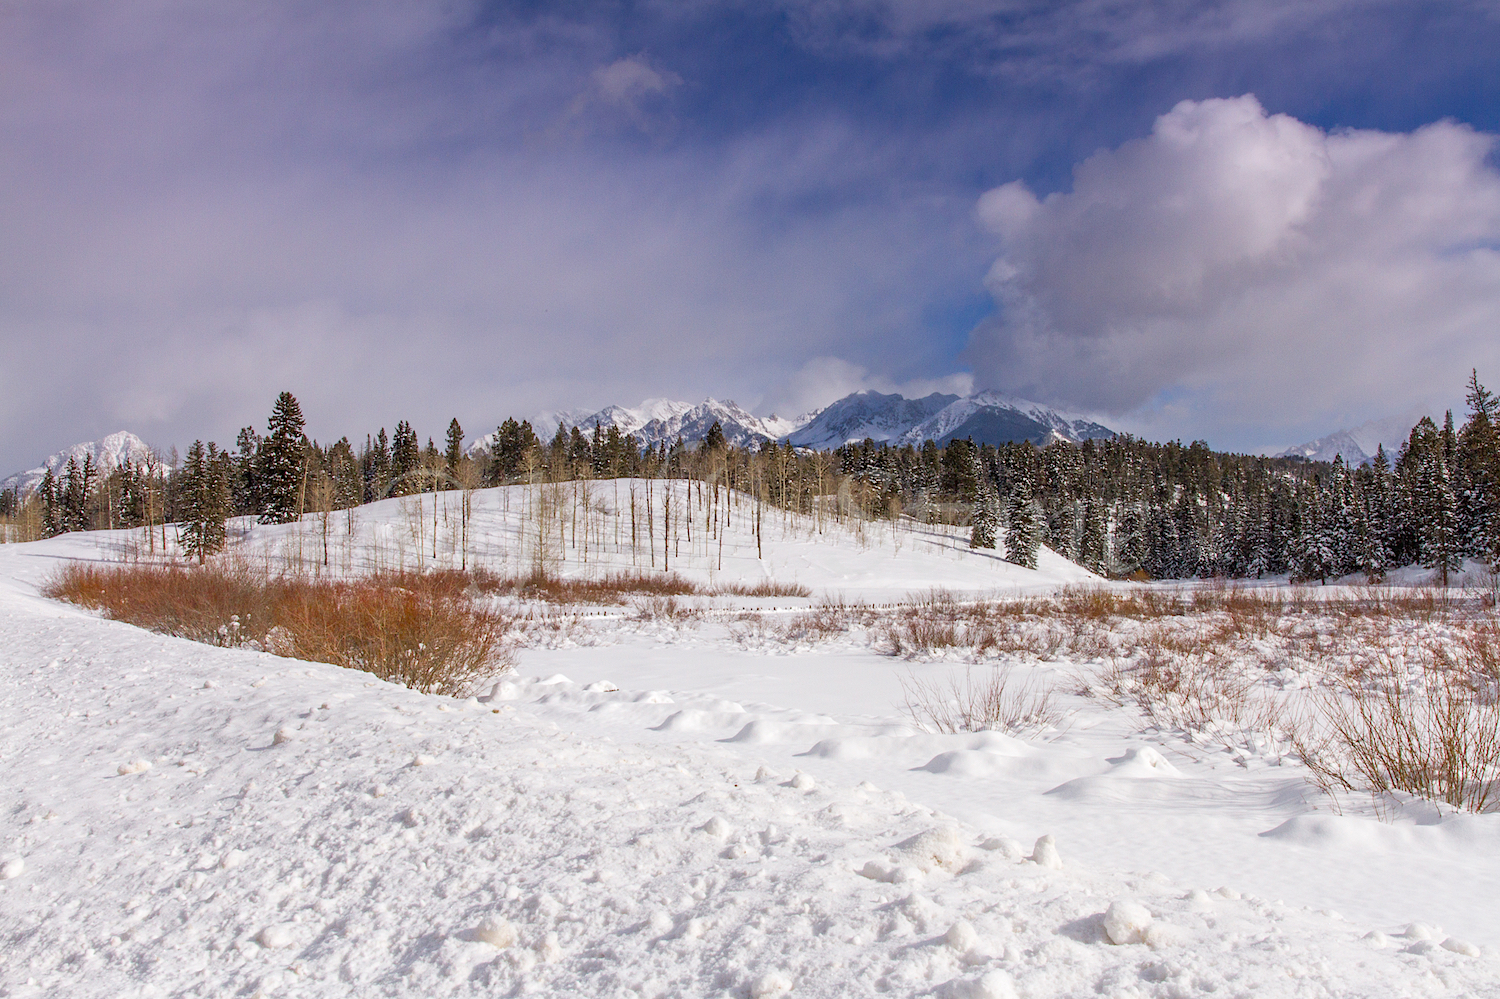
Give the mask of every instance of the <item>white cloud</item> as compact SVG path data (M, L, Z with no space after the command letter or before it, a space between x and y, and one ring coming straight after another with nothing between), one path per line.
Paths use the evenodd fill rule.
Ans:
M1470 367L1500 371L1500 178L1490 158L1495 138L1447 121L1402 134L1361 131L1327 133L1284 115L1268 115L1254 97L1182 103L1158 119L1150 136L1098 154L1076 166L1072 190L1038 199L1016 182L989 192L979 201L978 216L1001 240L1003 252L988 276L1001 314L975 332L968 352L980 384L1032 397L1134 417L1159 431L1206 424L1222 433L1249 422L1268 432L1386 413L1418 399L1455 397Z

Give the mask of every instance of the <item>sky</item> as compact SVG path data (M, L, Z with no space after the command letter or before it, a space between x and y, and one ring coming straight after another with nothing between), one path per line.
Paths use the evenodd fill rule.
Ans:
M730 398L761 414L796 415L863 388L912 393L993 389L1073 410L1152 439L1200 439L1235 451L1283 447L1417 405L1460 407L1469 371L1500 385L1500 2L1341 0L700 0L554 3L0 0L0 472L27 467L61 447L126 428L165 448L263 426L279 390L294 392L317 439L355 438L403 420L438 440L452 417L475 437L508 416L661 398Z

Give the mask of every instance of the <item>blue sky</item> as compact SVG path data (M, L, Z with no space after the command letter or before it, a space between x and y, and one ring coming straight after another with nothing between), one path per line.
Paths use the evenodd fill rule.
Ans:
M1500 4L1281 1L1194 3L787 0L777 3L130 3L60 2L0 5L0 175L8 215L0 239L0 470L23 467L61 446L127 427L164 446L263 423L277 390L295 391L320 439L408 421L436 438L453 415L477 435L510 413L711 395L786 416L863 387L910 392L991 387L1086 412L1141 434L1250 450L1288 444L1418 404L1457 405L1470 367L1500 383L1500 188L1492 138L1500 129Z

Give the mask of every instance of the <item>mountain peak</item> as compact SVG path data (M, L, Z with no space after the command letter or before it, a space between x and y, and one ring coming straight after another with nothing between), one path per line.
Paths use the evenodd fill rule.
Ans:
M16 490L22 495L29 494L39 486L49 469L56 475L62 473L70 459L76 460L81 467L86 457L92 458L95 467L106 473L119 467L127 460L140 464L153 450L140 438L131 432L122 430L108 435L97 441L81 442L51 455L37 467L13 474L0 482L0 491Z

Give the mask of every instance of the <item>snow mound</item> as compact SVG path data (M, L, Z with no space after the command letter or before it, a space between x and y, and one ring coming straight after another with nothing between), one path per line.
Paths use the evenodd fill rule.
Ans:
M1145 906L1129 901L1116 901L1111 903L1103 917L1102 926L1110 942L1117 945L1123 945L1145 942L1147 932L1153 923L1153 916Z

